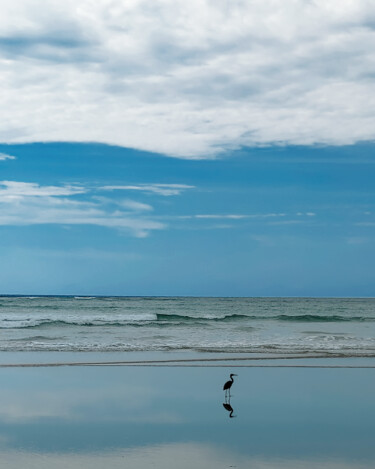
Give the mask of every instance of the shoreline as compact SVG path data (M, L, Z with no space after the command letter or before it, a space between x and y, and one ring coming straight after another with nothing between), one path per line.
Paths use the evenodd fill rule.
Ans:
M351 356L339 354L332 354L328 356L320 354L301 355L293 354L280 356L250 355L237 353L233 355L227 354L212 354L193 352L169 351L171 352L128 352L124 353L102 352L3 352L0 356L0 368L10 368L85 367L104 366L113 367L117 366L128 367L209 367L226 368L230 367L241 368L366 368L370 369L375 368L375 356L366 354Z
M69 363L19 364L0 365L0 368L46 368L69 367L148 367L160 367L197 368L258 368L294 368L296 369L301 368L305 369L309 368L314 369L375 369L375 365L296 365L229 365L185 364L172 364L174 363L167 364L153 364L138 362L131 363L127 362L119 363L106 362L98 363L88 363L73 362Z

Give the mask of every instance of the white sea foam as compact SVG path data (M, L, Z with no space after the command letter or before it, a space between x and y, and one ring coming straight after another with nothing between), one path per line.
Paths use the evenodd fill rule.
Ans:
M74 299L79 300L91 300L96 298L97 297L93 297L91 296L92 297L80 296L75 296Z

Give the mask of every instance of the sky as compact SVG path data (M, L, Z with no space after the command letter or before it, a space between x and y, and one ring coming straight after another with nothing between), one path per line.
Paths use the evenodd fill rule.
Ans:
M0 294L260 296L374 296L375 193L374 188L375 86L375 4L366 0L269 0L242 1L176 0L65 0L3 0L0 29Z

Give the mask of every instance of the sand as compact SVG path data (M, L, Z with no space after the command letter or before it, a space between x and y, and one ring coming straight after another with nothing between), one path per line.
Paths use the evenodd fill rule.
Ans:
M0 368L0 459L6 468L116 468L229 468L367 468L374 467L375 406L373 397L375 388L375 370L370 368L322 368L320 363L299 360L289 361L291 368L268 362L269 368L249 366L233 369L237 362L216 361L209 366L203 361L172 363L123 366L78 366L76 362L114 362L117 356L73 356L49 357L49 363L75 363L77 366L21 367ZM232 371L237 373L230 401L235 418L229 418L231 412L226 409L222 386ZM5 359L3 353L2 364L39 364L43 357L30 354L27 363L24 356L9 356ZM341 362L333 364L329 366L373 366L370 362ZM149 354L148 361L172 360L171 356ZM127 356L121 361L145 361L146 357ZM175 360L193 359L177 354Z

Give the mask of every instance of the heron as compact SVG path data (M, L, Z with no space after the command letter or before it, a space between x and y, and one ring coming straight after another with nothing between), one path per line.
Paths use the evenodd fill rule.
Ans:
M238 376L235 374L230 374L230 380L229 380L224 384L223 389L224 391L225 389L225 394L226 396L229 390L229 396L230 394L230 389L234 381L233 376Z

